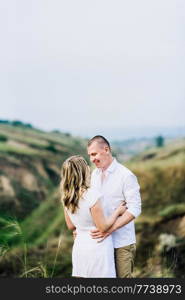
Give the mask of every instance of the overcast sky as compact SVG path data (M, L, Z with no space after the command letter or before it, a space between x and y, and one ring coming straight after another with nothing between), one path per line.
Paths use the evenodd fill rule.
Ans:
M0 32L1 36L0 75L0 119L19 119L46 130L59 129L77 134L86 134L111 128L130 128L134 131L144 127L185 127L185 4L185 0L55 0L1 0L0 5Z

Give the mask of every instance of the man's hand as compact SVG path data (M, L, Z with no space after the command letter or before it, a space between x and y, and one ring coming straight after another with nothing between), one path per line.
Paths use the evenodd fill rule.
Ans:
M98 231L100 230L96 228L96 229L91 230L91 236L93 239L102 238L104 235L105 234L100 231Z
M99 244L101 242L111 234L109 232L105 232L107 233L104 233L102 238L97 241Z
M96 242L100 242L103 241L106 237L110 235L110 233L108 232L103 233L97 229L93 229L92 231L91 229L91 237L94 239L100 239Z

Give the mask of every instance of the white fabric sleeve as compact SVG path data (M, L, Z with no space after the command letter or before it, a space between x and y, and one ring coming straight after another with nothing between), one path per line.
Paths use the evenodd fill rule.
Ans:
M91 192L89 196L90 196L88 200L89 206L89 208L93 207L97 201L101 199L102 195L102 193L101 193L97 190L93 189L92 191L91 189Z
M141 202L140 191L140 187L137 180L136 176L132 173L125 178L123 192L125 197L127 209L127 211L131 213L135 218L139 216L141 212Z

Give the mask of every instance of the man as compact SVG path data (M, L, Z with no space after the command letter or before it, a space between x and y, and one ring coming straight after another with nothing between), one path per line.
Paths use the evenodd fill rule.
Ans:
M91 183L93 186L101 191L102 195L101 203L103 207L105 215L110 215L115 208L119 205L121 201L125 200L127 209L123 215L119 217L111 228L105 233L103 233L98 230L93 230L91 233L93 238L101 239L100 241L107 237L111 233L115 250L115 261L117 277L124 278L131 278L133 269L136 246L136 242L134 220L141 212L141 207L140 188L136 177L129 169L117 162L117 160L112 156L110 144L103 136L98 135L89 140L87 148L88 154L92 163L96 164L96 169L92 172Z

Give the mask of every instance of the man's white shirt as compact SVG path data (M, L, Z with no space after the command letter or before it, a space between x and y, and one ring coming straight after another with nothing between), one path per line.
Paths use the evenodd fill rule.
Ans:
M129 169L117 162L118 161L114 158L111 164L104 172L104 178L102 183L102 169L97 168L92 172L91 181L91 186L97 189L101 192L101 202L105 215L107 216L111 215L114 210L118 207L121 201L125 200L128 211L135 217L139 216L141 212L141 206L140 187L136 177ZM126 246L132 244L136 242L134 220L125 225L112 233L114 248L118 248Z

